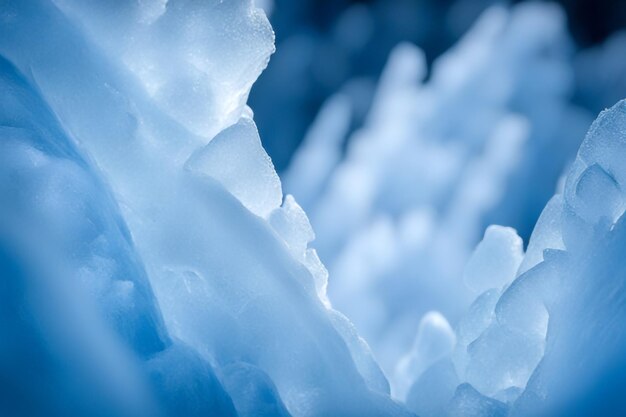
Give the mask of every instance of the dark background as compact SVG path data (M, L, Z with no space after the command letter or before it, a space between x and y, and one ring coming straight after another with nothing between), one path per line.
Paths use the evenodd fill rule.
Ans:
M401 41L409 41L423 48L429 64L456 41L466 31L485 8L499 2L491 0L275 0L270 18L275 31L277 51L267 68L253 88L249 100L264 144L279 172L285 169L294 151L300 143L324 100L341 89L347 90L355 106L354 125L359 125L365 115L376 81L392 48ZM617 30L626 28L626 0L559 0L567 15L569 30L578 48L586 48L600 43ZM342 44L340 30L367 40L357 46ZM365 27L369 28L364 36L358 32ZM348 80L358 81L346 86Z

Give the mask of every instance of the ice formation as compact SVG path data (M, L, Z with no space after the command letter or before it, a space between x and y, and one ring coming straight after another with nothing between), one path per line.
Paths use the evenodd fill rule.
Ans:
M316 248L330 272L329 295L333 305L346 314L369 343L387 375L392 376L399 359L409 351L422 315L431 310L440 311L454 326L473 298L462 281L465 264L487 225L494 223L514 227L527 238L544 204L553 193L564 166L572 158L590 120L584 111L570 104L574 79L570 61L573 47L567 33L563 13L555 4L523 3L513 7L495 6L487 10L458 44L435 61L427 82L423 53L415 46L404 43L395 48L381 77L373 104L364 126L348 138L343 137L347 120L333 121L329 118L351 117L340 95L328 102L285 176L284 187L302 203L316 231ZM521 255L519 237L503 244L517 246L515 258L491 268L513 270ZM473 290L481 292L488 283L469 268ZM324 154L324 164L311 175L309 167L318 165Z
M574 75L563 17L557 6L538 3L491 7L457 46L437 60L427 81L423 53L411 44L398 45L390 58L364 128L351 135L352 103L343 93L329 99L285 178L285 190L262 144L246 98L273 51L274 35L263 11L250 0L204 1L8 0L0 8L0 416L327 416L516 417L626 414L621 390L625 382L624 281L626 154L626 100L603 112L591 127L558 189L557 180L587 126L587 114L570 104ZM590 52L577 56L577 77L597 61L608 60L620 72L610 53ZM575 94L591 93L600 106L613 97L592 83ZM605 49L618 51L623 43L618 35ZM533 230L525 252L522 239Z
M1 270L4 278L1 286L0 365L3 377L0 415L178 416L225 415L255 416L410 415L404 408L389 398L387 381L348 320L325 305L326 270L309 246L313 234L306 216L291 196L283 199L280 182L260 142L251 114L245 105L249 89L273 51L273 32L263 13L248 0L194 2L179 0L165 2L32 0L3 2L0 18L1 90Z
M284 0L264 0L256 3L273 12L270 17L277 35L277 50L266 70L255 84L250 96L250 105L255 109L255 118L266 148L280 175L284 172L294 153L324 102L338 91L351 106L352 117L350 131L361 124L370 106L376 83L390 50L400 42L408 41L420 45L430 62L453 44L470 26L481 11L498 0ZM276 117L276 108L281 109L281 117Z
M624 246L623 215L626 204L622 189L626 180L623 163L626 128L626 99L602 113L591 127L567 176L563 193L555 195L546 206L530 239L528 250L517 273L479 296L459 324L457 344L451 358L455 366L450 378L458 378L459 386L439 401L439 410L453 410L452 415L466 415L464 410L476 410L467 415L515 416L621 415L626 409L619 387L624 383L624 331L620 321L623 317L623 288L622 253ZM479 246L469 263L491 270L493 261ZM415 404L407 403L410 408L418 410L429 406L433 398L420 398ZM518 252L499 255L500 262L519 261ZM427 372L442 374L434 365ZM436 411L422 415L442 415ZM489 231L481 245L491 237ZM498 270L503 274L509 269L504 267Z

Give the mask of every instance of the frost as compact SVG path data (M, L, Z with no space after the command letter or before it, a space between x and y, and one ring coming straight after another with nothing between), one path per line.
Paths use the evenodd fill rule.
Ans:
M626 137L626 101L621 101L610 109L603 112L593 124L580 148L577 159L567 176L563 200L559 208L561 223L555 225L555 233L561 233L566 248L561 251L544 251L544 263L550 270L546 280L568 282L567 286L545 285L534 291L533 296L542 300L549 312L549 323L544 357L530 379L527 388L513 407L513 414L526 413L530 410L541 408L554 415L565 415L582 406L597 410L623 410L623 402L612 396L612 388L600 381L613 377L618 385L622 368L624 363L615 355L624 349L624 331L618 323L623 314L620 296L624 276L622 267L623 231L622 184L624 180L623 166L616 165ZM595 201L601 194L608 205L598 206ZM573 364L586 364L582 368ZM593 191L589 189L591 181Z
M183 0L129 1L113 3L103 1L53 0L54 4L70 19L76 21L90 38L101 47L104 53L114 58L134 76L155 105L195 134L210 137L237 121L245 105L250 88L266 65L273 50L273 32L263 12L253 7L250 0L219 1L211 0L196 4Z

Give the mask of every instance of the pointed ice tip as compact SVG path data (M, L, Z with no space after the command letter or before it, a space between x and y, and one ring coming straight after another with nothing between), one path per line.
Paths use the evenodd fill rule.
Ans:
M427 326L439 328L451 328L447 320L440 312L436 311L428 311L423 317L421 321L422 325Z
M492 225L487 228L483 239L477 246L467 264L464 274L464 280L467 286L479 293L495 288L501 288L513 280L523 258L523 242L514 228Z

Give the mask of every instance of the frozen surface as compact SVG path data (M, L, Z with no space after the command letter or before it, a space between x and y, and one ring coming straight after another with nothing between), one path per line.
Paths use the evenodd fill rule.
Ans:
M447 411L448 416L453 417L506 417L508 410L506 405L499 401L488 398L482 395L469 384L460 384L457 388Z
M625 171L622 163L626 136L626 101L621 101L610 109L603 112L594 123L581 146L576 160L567 176L563 198L559 204L560 222L535 229L536 236L555 232L562 237L565 246L564 250L544 249L544 262L517 279L519 280L545 264L543 281L533 295L541 298L549 313L549 323L545 354L529 381L525 391L514 405L512 414L571 415L575 412L581 415L620 415L626 410L623 397L617 394L618 387L623 386L625 335L622 323L624 315L624 270L623 266L624 234L623 224Z
M619 102L596 119L559 186L558 179L586 127L587 114L569 104L572 91L571 47L560 8L542 2L491 8L454 48L437 60L428 79L423 53L412 44L400 44L391 55L364 128L350 134L354 104L341 93L328 101L288 173L285 194L246 103L250 87L267 63L275 40L264 13L250 1L118 1L27 0L2 2L0 17L0 411L5 416L312 416L589 416L626 414L622 390L626 383L625 280L626 101ZM619 35L601 52L577 57L578 77L589 59L620 71L612 57L622 44ZM359 33L342 35L348 46L359 44ZM599 103L611 100L590 86ZM356 10L345 19L368 20Z
M178 416L235 415L247 416L410 415L403 406L389 399L387 381L349 321L330 309L325 293L327 272L308 243L314 238L307 217L292 197L283 199L280 182L261 144L250 111L244 106L250 87L273 51L273 33L262 11L249 1L89 2L31 0L3 3L0 28L1 82L1 262L3 279L0 363L3 375L16 375L4 381L0 415Z
M623 212L626 206L622 186L626 180L622 161L626 134L626 100L601 113L591 127L566 178L563 193L555 195L546 206L531 237L526 254L517 273L510 277L510 264L514 259L519 265L519 252L491 250L498 259L498 270L509 277L502 287L488 289L477 297L457 327L457 343L451 356L454 367L446 367L445 359L427 369L414 383L407 400L408 407L424 416L445 415L444 406L453 415L523 416L620 415L626 410L619 388L624 382L623 352L626 346L622 322L624 290L623 252L624 248ZM492 269L494 260L482 255L496 229L491 228L472 256L468 265L470 271ZM458 378L458 386L452 395L455 378ZM440 354L449 352L448 347L443 347Z
M139 83L150 100L160 109L195 134L210 137L237 121L245 105L251 86L265 67L274 48L272 30L263 11L253 6L251 0L220 1L210 0L199 3L181 0L129 1L116 2L71 0L52 0L53 4L71 20L76 22L100 49L105 54L116 60L116 66L122 67Z
M555 195L546 206L532 235L525 258L517 272L502 289L488 289L476 299L457 327L457 343L453 351L454 373L446 372L442 364L434 365L414 382L407 404L414 411L430 412L444 402L434 395L424 396L419 393L426 377L432 378L430 384L441 384L440 396L449 391L451 375L457 377L461 383L449 405L450 412L462 415L510 415L515 416L620 415L626 408L618 387L624 382L623 352L626 346L621 321L623 317L623 218L625 203L622 187L625 179L622 161L626 134L626 101L622 101L601 114L591 127L566 178L563 193ZM486 274L492 261L481 257L480 250L490 238L488 233L468 264L483 267ZM520 261L516 253L500 252L499 262ZM490 273L499 276L500 270Z
M254 122L246 117L242 117L237 123L221 132L204 147L195 152L186 163L186 168L200 175L206 175L216 180L240 201L247 209L261 217L267 217L270 212L281 205L282 193L280 181L269 158L262 147Z
M491 225L487 228L483 239L477 246L472 256L465 267L464 280L467 286L478 293L482 293L490 289L499 289L512 281L516 274L524 255L523 242L514 229Z
M524 3L511 7L495 6L487 10L457 44L434 62L427 81L424 55L418 47L404 42L393 50L379 82L372 106L362 129L339 141L350 114L342 108L340 95L328 101L285 175L285 190L295 196L309 214L316 236L315 247L329 271L329 297L333 305L352 319L395 386L394 375L398 362L411 348L422 316L431 310L440 311L454 327L475 296L490 288L501 288L512 280L522 258L522 240L507 229L489 229L485 240L478 249L488 261L464 268L489 223L516 228L522 237L527 239L544 205L553 194L566 163L570 161L591 120L584 111L571 105L574 75L571 63L573 46L566 29L564 14L556 4ZM334 107L334 121L327 112Z
M416 339L409 354L402 358L397 366L395 379L397 383L395 395L400 398L405 399L411 384L419 378L424 371L439 360L450 354L456 343L456 337L450 325L442 315L436 312L428 312L421 320Z

